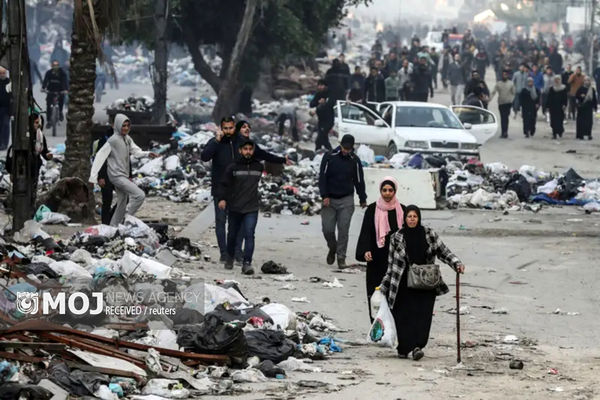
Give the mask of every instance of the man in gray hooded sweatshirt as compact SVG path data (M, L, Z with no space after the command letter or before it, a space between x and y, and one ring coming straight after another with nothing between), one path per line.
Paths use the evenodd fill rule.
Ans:
M116 208L110 223L113 226L117 226L124 221L125 213L133 216L141 206L145 198L145 193L131 181L130 176L131 172L130 167L130 154L138 157L146 156L154 159L157 155L154 153L143 151L135 144L129 135L131 124L128 118L122 114L116 114L113 126L114 133L107 141L97 153L92 166L89 181L93 183L103 183L98 181L98 174L104 162L107 162L107 171L110 181L114 186L117 196L117 203Z

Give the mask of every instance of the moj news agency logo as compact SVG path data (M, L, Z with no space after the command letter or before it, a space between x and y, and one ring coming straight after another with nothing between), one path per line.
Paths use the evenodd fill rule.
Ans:
M41 300L39 293L23 292L17 292L16 307L18 311L24 314L37 314L40 309L40 299L42 306L42 314L47 315L51 310L55 310L62 315L66 314L67 306L70 313L74 315L82 315L84 314L97 315L103 312L104 308L103 293L92 293L91 295L95 300L95 308L90 309L90 300L87 294L80 292L71 293L67 299L66 293L59 293L55 296L46 292L42 293Z
M37 314L39 310L39 293L23 292L17 292L16 307L18 311L24 314Z

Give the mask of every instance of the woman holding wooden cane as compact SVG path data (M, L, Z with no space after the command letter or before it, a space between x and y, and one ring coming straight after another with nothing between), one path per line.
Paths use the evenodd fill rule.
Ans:
M421 212L417 206L411 205L405 209L403 228L391 236L387 272L380 285L380 290L387 299L394 318L398 337L398 345L397 349L399 358L407 358L410 352L414 360L419 360L424 356L423 349L428 341L436 296L448 293L448 288L442 281L438 271L439 283L434 287L416 289L419 283L413 271L424 270L418 267L438 267L434 265L436 257L453 268L458 273L464 273L465 268L463 264L446 246L432 229L421 225ZM413 275L409 277L412 271Z

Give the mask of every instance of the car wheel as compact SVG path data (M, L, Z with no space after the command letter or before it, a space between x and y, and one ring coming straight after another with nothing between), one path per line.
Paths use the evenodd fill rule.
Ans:
M390 159L398 152L396 144L393 142L392 142L388 145L387 152L387 158Z

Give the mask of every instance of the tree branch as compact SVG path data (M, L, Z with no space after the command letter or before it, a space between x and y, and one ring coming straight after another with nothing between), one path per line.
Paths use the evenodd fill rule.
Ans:
M241 26L237 36L235 45L233 49L227 71L226 79L229 81L233 80L237 80L237 75L239 74L240 66L246 47L250 37L253 26L254 15L258 4L258 0L247 0Z
M221 80L217 74L215 73L207 62L199 49L199 44L192 31L192 30L184 25L182 28L184 39L193 61L195 69L201 76L213 89L217 93L219 93L221 86Z

